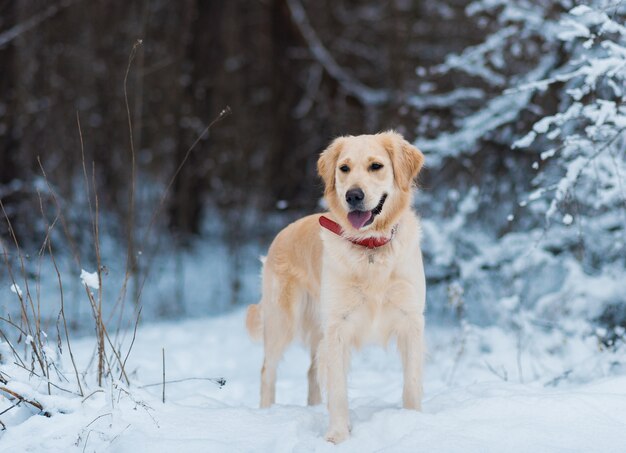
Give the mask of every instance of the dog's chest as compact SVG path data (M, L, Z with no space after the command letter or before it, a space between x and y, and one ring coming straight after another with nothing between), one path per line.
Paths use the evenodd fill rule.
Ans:
M388 287L390 283L398 265L398 255L391 250L371 249L362 248L356 251L352 250L350 254L341 256L331 266L331 273L333 277L346 281L350 281L352 285L358 288L360 293L368 294L378 301L384 292L384 288Z
M355 346L359 347L366 343L385 344L393 333L398 322L402 322L409 310L410 300L406 292L398 288L407 284L399 284L396 279L389 278L384 280L380 279L358 285L352 286L353 294L346 294L348 300L352 298L353 304L343 312L342 320L350 331L359 332L354 336Z

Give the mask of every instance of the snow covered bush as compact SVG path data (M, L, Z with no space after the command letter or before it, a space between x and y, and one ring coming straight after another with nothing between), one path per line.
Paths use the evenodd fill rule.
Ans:
M529 147L540 156L532 166L538 172L533 181L535 188L522 203L534 202L533 210L544 213L548 227L555 220L563 225L575 227L575 234L562 232L564 238L570 237L570 249L581 263L585 274L596 275L604 274L610 278L603 294L586 310L587 314L597 319L608 331L597 336L605 346L613 346L624 337L620 334L626 324L626 306L623 295L624 267L626 260L626 107L626 29L623 25L624 8L617 5L607 8L594 3L575 7L559 21L556 34L565 55L560 65L552 70L548 77L530 83L518 90L551 90L558 95L555 111L543 116L532 126L532 130L513 145L518 148Z
M518 332L530 323L560 330L566 335L594 335L602 346L620 346L626 319L626 272L626 133L626 82L626 5L596 1L578 6L564 0L559 2L482 0L470 4L465 12L489 32L482 42L448 58L443 64L430 69L430 73L454 77L462 87L437 96L444 99L456 93L455 102L445 113L451 117L431 138L416 141L428 153L427 163L441 170L455 166L465 167L469 176L450 181L442 180L432 182L433 190L445 191L449 201L433 213L435 224L426 224L426 253L434 264L436 279L445 288L431 285L435 300L445 298L451 287L463 294L464 315L472 324L508 324ZM443 217L446 227L437 226ZM430 116L442 113L430 109Z
M574 8L561 22L557 37L563 41L568 58L545 79L533 82L521 89L547 89L550 85L559 84L563 86L559 91L558 112L543 117L533 125L533 130L514 144L518 149L539 142L541 166L537 161L533 167L540 171L535 179L536 191L530 194L529 199L551 198L545 217L550 221L560 210L562 223L570 225L576 215L591 216L611 214L604 227L611 234L616 253L623 253L626 218L626 161L625 156L626 106L623 102L626 98L626 28L605 11L580 5Z
M466 157L478 153L485 143L490 141L509 147L519 127L523 128L524 114L534 103L531 90L505 91L509 88L516 87L544 78L558 65L559 47L556 42L556 30L560 15L566 10L561 3L528 0L512 2L504 0L480 0L470 4L466 9L466 14L482 28L487 30L486 37L480 44L466 48L462 53L449 55L443 63L430 69L430 73L439 78L452 78L460 87L444 96L454 100L450 130L441 133L441 129L433 130L434 138L419 141L430 154L430 164L439 165L445 159Z

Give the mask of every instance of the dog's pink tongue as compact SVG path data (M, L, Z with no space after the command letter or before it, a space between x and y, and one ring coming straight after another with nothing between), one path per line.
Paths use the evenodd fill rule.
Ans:
M360 229L371 217L372 215L371 211L353 211L348 214L348 219L353 227L356 229Z

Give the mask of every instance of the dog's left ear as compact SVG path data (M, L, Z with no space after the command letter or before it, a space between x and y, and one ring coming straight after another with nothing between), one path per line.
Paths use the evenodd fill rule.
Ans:
M343 146L343 137L338 137L320 154L317 164L318 173L324 182L325 184L325 193L328 194L335 190L335 169L339 155Z
M421 151L404 139L400 134L393 132L382 133L384 146L387 150L393 165L394 176L396 184L401 190L406 191L410 190L413 182L419 173L424 163L424 157Z

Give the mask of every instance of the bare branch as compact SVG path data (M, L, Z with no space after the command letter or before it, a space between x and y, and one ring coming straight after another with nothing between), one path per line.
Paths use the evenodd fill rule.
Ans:
M75 0L71 1L62 1L49 7L35 15L25 21L15 25L9 29L0 34L0 48L15 39L22 34L34 28L49 18L54 16L60 11L76 3L81 0Z
M335 60L323 44L309 21L307 14L302 4L297 0L286 0L294 23L300 32L313 56L331 77L336 80L347 93L355 97L364 105L379 105L389 101L391 97L388 90L374 89L365 85L345 71Z
M6 394L9 399L13 400L17 400L20 402L24 402L34 407L40 411L44 416L49 417L52 415L49 412L45 411L42 405L38 402L34 400L30 400L24 397L18 393L4 386L0 386L0 391Z

